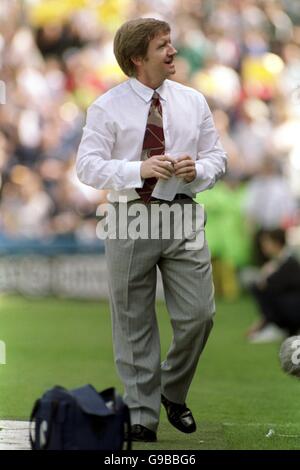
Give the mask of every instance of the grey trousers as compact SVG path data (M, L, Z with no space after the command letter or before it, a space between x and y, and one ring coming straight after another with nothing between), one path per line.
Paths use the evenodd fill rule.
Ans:
M138 238L130 236L124 237L124 226L122 239L118 235L118 216L121 204L113 204L117 217L117 237L108 237L105 242L112 321L114 352L117 369L125 388L125 399L130 409L132 424L141 424L156 432L159 419L161 393L175 403L184 403L202 351L206 343L213 324L212 320L215 310L210 256L205 237L200 238L200 243L187 249L187 243L193 239L193 235L204 234L203 217L196 228L197 219L196 206L201 207L191 200L187 203L183 200L176 203L182 209L167 221L171 228L170 238L163 237L163 224L167 222L165 217L151 217L151 204L145 205L140 220L142 225L158 229L159 238ZM173 339L166 358L161 364L159 334L155 309L157 267L161 270L166 304L170 316L173 333ZM174 231L178 226L188 203L193 212L186 215L193 221L193 230L187 235L182 235L180 239L174 239ZM129 214L127 220L129 225L135 218ZM134 201L125 205L130 209ZM171 203L165 206L170 208Z

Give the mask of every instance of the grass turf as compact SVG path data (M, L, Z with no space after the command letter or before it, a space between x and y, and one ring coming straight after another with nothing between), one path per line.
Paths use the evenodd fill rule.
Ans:
M299 381L284 374L280 369L278 361L279 343L255 345L248 344L243 337L244 331L255 318L255 308L250 299L243 298L233 303L218 302L214 328L201 360L188 397L188 404L192 410L198 423L198 431L191 435L185 435L174 429L166 420L165 412L162 411L157 444L135 444L134 449L298 449L300 445ZM0 365L0 419L28 419L34 401L47 389L57 384L72 388L91 382L98 390L114 385L121 393L122 387L115 370L112 349L110 318L107 302L89 302L53 299L33 299L5 296L0 298L0 339L6 343L7 365ZM163 303L159 303L157 308L160 328L163 358L172 337L168 317ZM270 429L274 431L270 437L266 437Z

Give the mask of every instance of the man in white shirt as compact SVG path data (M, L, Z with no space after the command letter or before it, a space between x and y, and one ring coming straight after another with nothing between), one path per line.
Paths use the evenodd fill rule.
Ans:
M125 398L130 408L133 439L137 441L155 441L161 402L165 406L169 422L182 432L188 433L196 431L194 417L184 402L200 356L212 327L215 308L209 251L204 236L204 210L191 199L199 192L212 187L225 172L226 156L221 146L208 105L200 92L167 79L175 73L174 57L177 52L171 42L169 25L164 21L144 18L128 21L117 31L114 42L114 50L118 63L129 79L98 98L89 108L77 159L77 173L81 181L98 189L110 189L108 199L115 213L113 219L117 225L106 237L106 248L115 358L118 370L125 387ZM158 265L162 275L166 302L173 329L173 340L165 361L160 365L160 344L155 311L156 270ZM139 230L132 235L133 215L138 212L141 231L146 227L147 236L142 236ZM192 224L192 230L187 230L178 238L178 227L186 224L184 218ZM164 216L163 210L173 212L173 219ZM124 237L124 224L129 229ZM126 219L121 217L126 207ZM169 234L165 230L164 224L168 224Z

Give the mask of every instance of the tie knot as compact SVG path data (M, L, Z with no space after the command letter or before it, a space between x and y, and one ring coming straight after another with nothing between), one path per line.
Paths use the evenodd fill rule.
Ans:
M160 98L160 96L155 90L152 97L152 100L159 100Z

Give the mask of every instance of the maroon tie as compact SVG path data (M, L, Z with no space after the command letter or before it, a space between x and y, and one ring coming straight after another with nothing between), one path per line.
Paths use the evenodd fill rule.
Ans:
M144 139L142 155L141 160L143 161L155 155L163 155L165 152L165 143L163 127L162 113L162 109L158 93L155 91L153 95L148 117ZM142 188L138 188L136 189L142 200L146 203L150 201L152 192L157 182L157 178L152 177L144 179L144 184Z

